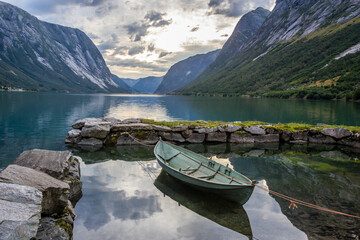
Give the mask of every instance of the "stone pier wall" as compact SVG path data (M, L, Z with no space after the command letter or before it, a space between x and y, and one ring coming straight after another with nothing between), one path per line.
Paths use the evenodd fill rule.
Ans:
M313 128L293 131L286 129L282 129L275 125L270 124L245 126L238 122L209 127L203 126L199 126L199 124L188 122L170 127L165 125L171 125L144 119L130 119L122 120L111 118L87 118L78 121L72 125L73 129L68 134L65 141L68 145L85 147L96 147L122 145L135 145L140 143L135 140L135 138L145 144L151 145L156 144L160 136L163 140L180 143L232 143L236 144L249 143L278 143L283 142L297 144L337 144L360 148L360 134L341 127L329 127Z

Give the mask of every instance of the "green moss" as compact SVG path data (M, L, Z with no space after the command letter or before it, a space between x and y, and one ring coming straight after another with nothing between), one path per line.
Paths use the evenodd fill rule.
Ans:
M297 131L301 131L313 129L320 130L327 128L341 127L349 130L353 132L360 132L360 127L356 126L333 125L329 125L319 126L303 123L281 123L275 124L258 121L229 122L217 121L204 121L200 120L196 121L162 121L146 120L142 120L142 123L154 125L164 126L171 127L183 125L184 126L204 127L215 128L221 125L225 126L229 124L244 127L255 126L259 125L265 128L273 128L279 130L285 130L283 129L289 130L293 132ZM135 131L139 136L150 133L147 131Z
M65 178L62 180L73 182L71 183L75 183L79 181L78 179L70 178Z
M73 234L73 228L67 221L63 219L60 219L56 221L56 225L64 229L69 235L70 236L74 235Z
M239 130L240 131L235 131L235 133L242 134L249 134L247 132Z

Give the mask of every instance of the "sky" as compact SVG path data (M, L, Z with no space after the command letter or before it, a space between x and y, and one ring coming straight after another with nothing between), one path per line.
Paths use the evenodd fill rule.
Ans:
M198 54L206 53L213 50L220 49L231 34L242 15L261 6L272 11L276 0L145 0L11 0L1 0L19 7L38 17L40 20L80 29L86 33L100 50L111 72L122 78L137 78L149 76L163 76L172 65L188 57Z

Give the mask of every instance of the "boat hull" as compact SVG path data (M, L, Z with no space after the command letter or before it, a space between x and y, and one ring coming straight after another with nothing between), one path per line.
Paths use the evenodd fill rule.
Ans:
M220 185L209 182L202 181L192 177L183 174L171 168L167 165L160 159L157 157L158 162L164 171L168 173L171 176L186 184L191 187L204 192L211 193L215 194L232 201L240 203L242 205L246 203L250 197L254 189L254 185Z

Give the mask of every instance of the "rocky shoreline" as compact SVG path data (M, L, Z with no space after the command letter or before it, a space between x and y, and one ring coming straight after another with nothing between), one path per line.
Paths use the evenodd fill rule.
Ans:
M311 127L298 130L281 129L277 124L242 124L241 122L212 124L202 121L199 125L199 121L184 121L184 124L175 125L170 122L156 122L152 120L144 119L131 119L121 120L113 118L87 118L79 120L72 125L73 129L69 131L65 141L66 145L77 146L87 149L93 149L100 148L104 146L135 145L141 144L154 145L160 137L165 140L177 143L194 143L198 144L205 143L232 143L236 144L253 143L276 143L305 144L329 144L342 145L356 148L360 148L360 136L359 132L349 130L344 127L335 127L323 125L319 127Z
M73 208L82 195L82 183L80 180L80 158L72 155L69 151L52 151L35 149L23 152L12 164L0 172L0 239L16 240L23 239L72 239L73 222L76 216Z

